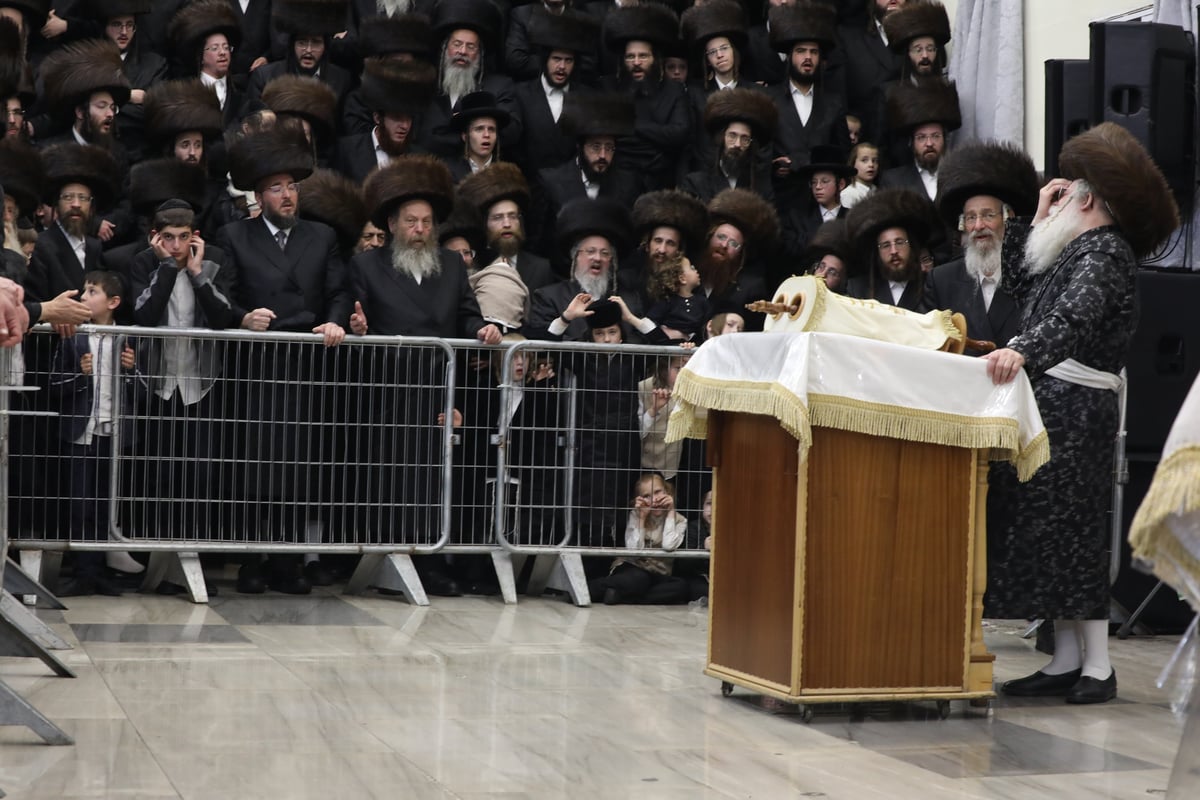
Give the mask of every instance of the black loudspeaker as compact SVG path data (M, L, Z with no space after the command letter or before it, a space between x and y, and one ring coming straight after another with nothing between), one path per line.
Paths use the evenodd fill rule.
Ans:
M1157 459L1163 448L1171 426L1200 369L1200 325L1196 324L1195 310L1200 307L1200 274L1174 271L1164 272L1142 270L1137 273L1139 316L1127 364L1128 385L1126 423L1126 451L1132 454L1145 454Z
M1091 124L1091 66L1089 60L1046 60L1045 65L1045 132L1044 149L1045 173L1047 178L1058 177L1058 155L1064 143L1073 136L1086 130Z
M1195 46L1192 35L1179 26L1138 22L1091 23L1092 115L1094 125L1108 121L1121 125L1139 139L1160 167L1178 198L1187 200L1189 208L1195 181L1194 164Z

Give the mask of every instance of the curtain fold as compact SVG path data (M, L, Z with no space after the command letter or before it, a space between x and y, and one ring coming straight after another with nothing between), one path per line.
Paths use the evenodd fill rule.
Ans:
M1177 25L1192 33L1196 33L1196 19L1195 0L1156 0L1154 4L1153 21L1159 23Z
M956 137L960 142L975 139L996 139L1024 147L1024 55L1023 0L960 0L955 13L952 49L949 67L950 77L957 82L963 125Z

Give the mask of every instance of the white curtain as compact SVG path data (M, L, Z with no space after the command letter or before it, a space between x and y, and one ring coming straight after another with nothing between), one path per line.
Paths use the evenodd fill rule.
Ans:
M1156 0L1154 4L1153 21L1159 23L1177 25L1191 32L1196 33L1196 5L1195 0Z
M1024 55L1023 0L959 0L954 19L952 49L949 67L950 77L957 82L963 125L956 138L960 141L975 139L996 139L1024 146Z

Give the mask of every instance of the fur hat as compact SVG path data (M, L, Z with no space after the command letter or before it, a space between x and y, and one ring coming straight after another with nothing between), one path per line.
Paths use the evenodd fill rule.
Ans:
M728 223L742 232L746 250L761 253L769 252L774 246L780 232L780 223L774 206L756 193L749 190L733 188L720 191L708 204L709 226L713 227Z
M856 174L856 169L847 163L847 153L835 145L814 145L810 151L810 160L808 164L793 166L790 175L800 177L806 184L816 172L832 172L838 179L851 180Z
M586 311L592 312L585 317L585 321L589 329L605 328L621 324L622 316L621 306L614 301L605 298L594 301L587 306Z
M832 255L840 259L848 270L854 259L854 243L850 237L848 225L843 217L823 222L814 232L802 256L804 269L827 255Z
M541 7L535 7L531 15L528 30L529 42L533 45L544 48L570 51L576 53L590 53L599 37L601 28L600 22L588 14L568 8L560 14L550 14Z
M706 103L704 113L704 125L710 135L716 135L725 129L730 122L738 121L748 124L758 145L769 143L775 137L778 121L778 113L776 105L766 93L754 89L737 88L730 90L715 91L709 97Z
M271 11L272 24L275 30L293 37L298 36L321 35L327 36L346 30L348 0L273 0Z
M497 129L502 129L507 126L511 119L510 113L502 108L498 107L496 99L492 93L485 91L476 91L463 96L453 111L448 126L450 130L461 133L466 132L471 122L479 117L490 117L495 120Z
M383 113L399 113L414 116L426 109L436 94L437 71L432 65L422 62L406 63L377 58L367 58L364 62L361 84L361 97L365 105L372 111Z
M5 194L12 196L18 205L19 215L32 218L43 197L43 188L45 181L45 172L41 157L37 150L27 143L19 139L6 138L0 141L0 186Z
M323 223L331 227L337 233L342 250L347 254L352 253L368 220L368 216L361 186L351 181L339 172L327 169L317 169L300 184L301 200L298 213L301 218Z
M924 82L919 86L907 81L894 83L887 95L887 109L889 126L894 132L907 134L917 127L931 123L940 123L947 132L959 129L962 122L955 82L937 80Z
M491 0L438 0L433 13L433 25L438 40L443 41L455 30L468 29L476 32L486 50L495 50L499 45L499 37L503 22L500 10Z
M392 17L380 16L364 19L359 26L357 45L360 56L364 58L402 53L410 53L421 59L432 61L436 46L433 29L428 17L422 14L410 13Z
M945 7L941 3L930 0L921 0L907 3L883 18L882 24L891 50L900 55L905 54L912 39L923 36L931 36L941 49L951 40L951 27Z
M89 39L66 44L52 52L42 63L40 74L44 84L47 104L57 111L64 112L86 102L93 92L108 91L118 106L128 102L130 95L130 84L122 69L119 47L108 39Z
M332 135L335 129L338 98L331 86L316 78L283 74L269 81L262 90L261 99L274 113L297 116L309 121L318 135L326 138Z
M46 170L46 180L43 186L45 200L50 205L54 205L64 186L73 183L79 183L87 186L93 196L92 208L95 213L103 213L112 207L121 179L116 161L108 151L98 146L66 143L49 147L42 151L42 157Z
M51 4L50 0L2 0L0 6L14 8L21 12L25 22L26 30L38 31L44 26L50 10Z
M143 105L147 139L156 144L170 144L178 134L187 131L198 131L206 140L219 137L223 129L223 116L215 90L204 85L199 78L156 83L146 91Z
M603 35L605 46L613 52L622 53L628 41L647 41L663 51L679 45L679 19L671 9L657 3L649 2L635 6L625 6L614 8L606 15L603 24Z
M642 194L633 205L632 220L635 236L640 239L650 234L655 228L664 226L673 228L680 232L682 248L689 253L697 253L701 247L708 225L708 211L701 201L688 193L678 190L660 190Z
M31 107L38 97L31 75L28 63L22 56L21 34L16 24L10 19L0 17L0 102L16 95L24 107Z
M459 183L457 191L459 199L474 206L481 216L485 218L490 208L501 200L513 200L523 211L528 210L531 198L529 186L520 168L514 164L506 162L496 162L466 177Z
M567 202L558 213L556 224L556 239L559 251L564 255L583 238L596 235L606 238L618 255L627 252L633 244L631 220L627 208L612 200L604 198L591 199L585 196Z
M90 17L101 22L117 17L128 16L133 16L150 13L153 6L153 0L87 0L84 6L85 13Z
M635 109L633 99L625 93L590 93L568 92L564 100L563 110L559 120L560 129L567 135L580 139L597 136L608 136L619 137L632 135L635 124Z
M876 238L881 231L894 227L903 229L910 240L914 241L913 250L928 243L934 226L939 225L935 209L926 196L905 188L886 188L873 193L852 208L846 218L847 225L851 238L859 247L859 267L870 262L868 256L876 250Z
M312 173L314 166L312 149L302 131L292 127L277 124L274 128L237 139L228 148L229 171L234 187L246 191L257 191L259 182L268 177L279 174L287 174L296 182L302 181Z
M437 229L439 245L443 246L451 239L458 237L466 239L472 249L481 253L486 247L486 233L484 224L480 215L474 205L459 198L455 203L451 212L445 220L439 224Z
M796 42L815 41L820 45L823 53L827 53L837 45L836 29L837 11L829 5L813 0L800 0L791 5L771 7L768 17L770 30L769 41L777 52L789 53Z
M208 36L220 33L224 34L229 44L235 48L240 45L242 36L239 20L229 3L225 0L198 0L187 5L175 14L168 25L167 32L170 43L179 60L190 70L189 74L198 74L203 47Z
M970 142L952 149L941 161L938 168L938 193L936 204L943 220L953 230L967 200L978 195L990 195L1009 205L1017 217L1033 216L1037 209L1040 186L1034 165L1029 155L1015 145L997 142Z
M1179 210L1164 175L1138 139L1125 129L1111 122L1105 122L1071 138L1063 147L1058 158L1059 172L1068 180L1084 179L1107 205L1137 257L1142 258L1155 252L1180 225Z
M189 204L197 214L203 209L206 198L206 175L202 167L173 158L165 157L138 162L130 169L130 196L135 212L144 216L153 217L154 210L163 202L170 199L179 199Z
M391 160L389 164L372 172L366 179L364 190L368 210L374 223L383 230L388 230L388 218L395 209L404 202L420 199L429 202L433 210L435 220L439 221L446 218L452 208L454 194L453 181L448 168L440 159L430 155L403 155Z
M680 24L683 38L702 60L708 40L717 37L727 37L735 47L744 51L747 40L747 25L744 11L740 5L732 0L711 0L703 5L694 6L684 11L680 19Z

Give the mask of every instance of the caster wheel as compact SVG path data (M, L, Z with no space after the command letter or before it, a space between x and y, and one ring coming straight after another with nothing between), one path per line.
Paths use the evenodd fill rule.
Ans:
M943 720L947 719L951 713L951 705L949 700L939 700L936 704L939 718Z
M974 698L968 701L971 708L979 708L986 709L990 707L991 701L987 698Z
M728 682L722 681L721 686L721 692L722 696L727 697L731 696L733 689L733 684Z
M805 723L811 723L814 716L814 708L810 705L805 705L800 707L800 718Z

